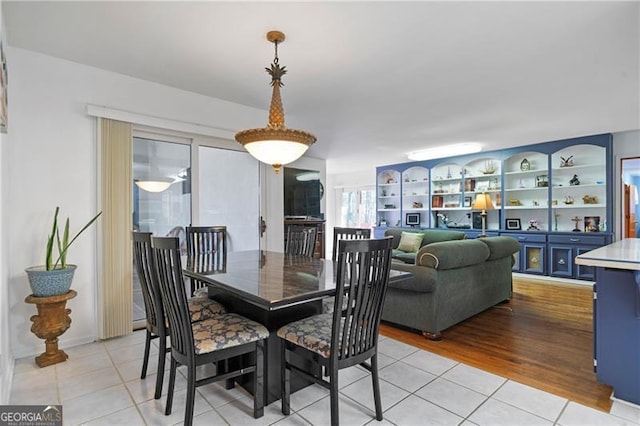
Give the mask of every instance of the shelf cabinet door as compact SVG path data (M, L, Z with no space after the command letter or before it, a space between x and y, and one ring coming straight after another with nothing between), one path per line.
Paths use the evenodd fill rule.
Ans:
M574 274L574 260L575 256L573 247L560 245L549 245L549 267L550 269L549 274L552 276L567 278L573 278Z
M578 279L593 281L595 281L595 267L592 266L580 265L575 264L575 268L576 272L575 277ZM599 247L600 246L586 246L580 247L580 246L575 248L576 256L587 252Z
M533 274L544 275L545 273L545 257L546 245L544 244L525 243L521 245L522 261L522 272Z

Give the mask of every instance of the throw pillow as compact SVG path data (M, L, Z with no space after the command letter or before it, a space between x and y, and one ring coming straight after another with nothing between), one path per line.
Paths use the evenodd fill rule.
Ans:
M417 252L420 248L424 235L421 233L406 232L402 232L400 241L398 246L398 250L406 252Z

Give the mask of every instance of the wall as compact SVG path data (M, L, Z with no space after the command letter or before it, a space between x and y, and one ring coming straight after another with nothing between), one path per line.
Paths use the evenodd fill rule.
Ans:
M9 400L9 391L11 386L13 371L13 358L11 354L9 323L8 260L9 251L7 241L7 216L4 212L4 208L0 208L0 405L8 404ZM7 206L8 157L7 154L7 149L9 142L9 133L0 135L0 206ZM0 6L0 38L3 42L5 51L5 57L8 61L10 56L6 50L6 38L4 20L2 14L2 9Z
M30 292L24 267L44 263L44 244L56 205L60 206L63 217L70 216L72 232L95 213L97 180L96 172L97 156L95 118L87 116L87 103L151 116L220 128L230 131L251 127L266 120L266 111L250 108L50 57L22 49L8 48L10 76L10 122L11 142L2 153L3 177L2 221L7 224L7 234L1 236L3 249L10 249L8 264L0 278L8 281L9 326L11 330L11 349L16 358L39 353L44 350L44 343L31 333L29 317L35 313L34 306L25 304L24 299ZM94 340L97 328L96 311L96 236L95 228L76 241L69 254L69 262L79 264L72 288L78 291L78 296L69 302L73 324L60 340L63 347Z
M634 130L632 131L613 133L613 147L614 175L615 184L614 193L614 215L616 223L615 230L615 240L621 239L622 226L621 207L621 159L629 157L640 157L640 130Z

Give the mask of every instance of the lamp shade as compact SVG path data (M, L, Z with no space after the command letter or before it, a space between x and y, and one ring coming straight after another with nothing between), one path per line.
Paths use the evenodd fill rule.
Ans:
M480 193L482 194L478 194L473 204L472 208L476 210L493 210L494 206L491 199L490 194L484 193Z

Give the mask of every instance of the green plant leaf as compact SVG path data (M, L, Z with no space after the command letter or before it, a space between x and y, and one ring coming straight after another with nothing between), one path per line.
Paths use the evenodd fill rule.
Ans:
M45 266L47 271L53 270L53 250L54 240L57 234L57 219L59 211L59 206L57 206L54 215L52 230L47 239L46 256Z
M54 269L62 259L64 257L66 263L66 255L69 248L76 239L91 225L95 222L102 213L100 212L90 220L69 242L62 247L62 250L59 250L59 255L53 267ZM68 229L64 230L68 235ZM65 227L68 227L68 218L67 223ZM64 239L68 239L68 236Z

